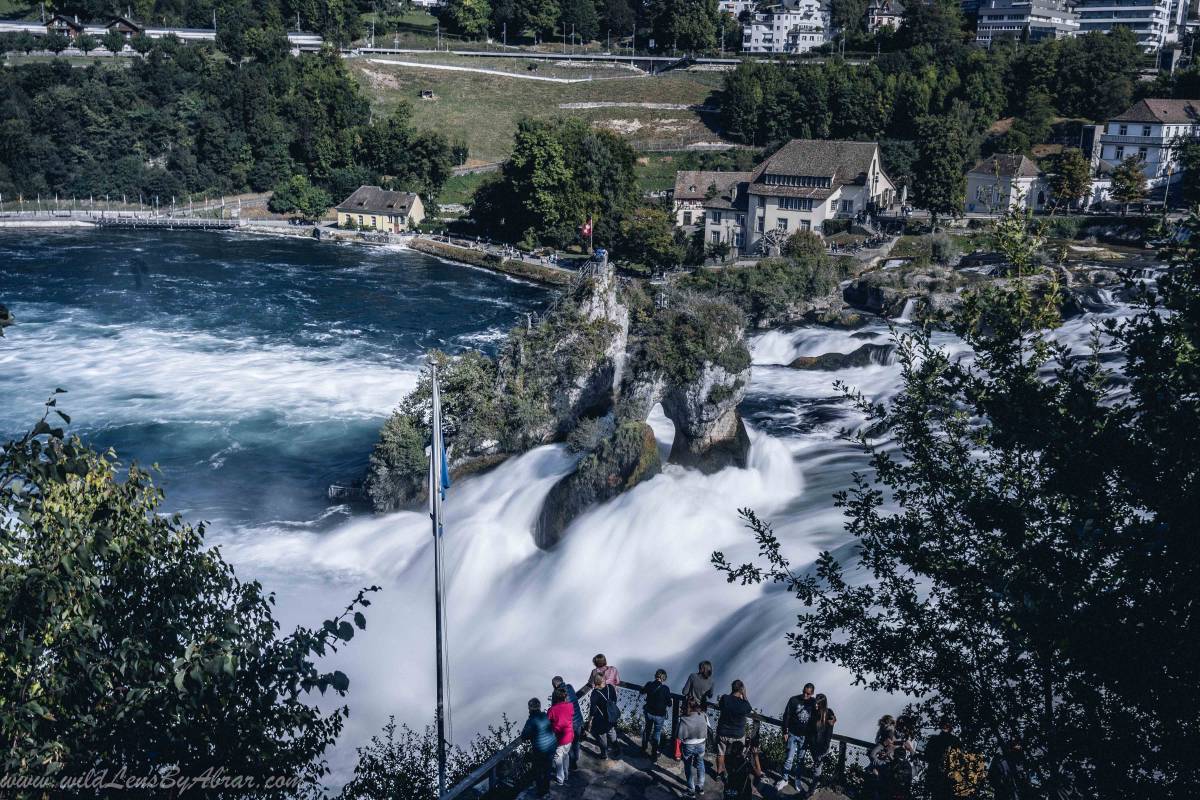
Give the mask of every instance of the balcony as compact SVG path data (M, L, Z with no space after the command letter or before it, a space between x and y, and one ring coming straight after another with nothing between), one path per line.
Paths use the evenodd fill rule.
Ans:
M1162 137L1150 136L1145 137L1141 136L1101 134L1101 144L1130 145L1137 147L1154 147L1161 146L1164 141Z

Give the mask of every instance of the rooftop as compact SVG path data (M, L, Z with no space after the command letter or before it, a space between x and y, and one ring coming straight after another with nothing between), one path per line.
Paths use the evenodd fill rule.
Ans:
M1113 121L1124 122L1155 122L1169 124L1191 124L1200 121L1200 100L1150 98L1139 101L1122 113L1112 118Z
M717 195L728 194L737 184L748 180L752 173L729 171L678 171L676 175L674 199L678 201L703 201L707 199L711 187L715 187Z
M764 193L806 197L828 196L837 186L864 183L878 149L876 142L861 142L830 140L795 140L790 141L756 168L751 177L752 189L762 185ZM831 188L809 187L804 188L772 185L766 189L764 175L823 177L831 179Z
M1037 177L1041 172L1035 162L1023 155L998 154L979 160L969 172L975 174L979 174L1009 178L1018 177Z
M361 186L335 209L340 212L359 213L370 213L388 215L406 214L419 198L415 193L385 190L377 186Z

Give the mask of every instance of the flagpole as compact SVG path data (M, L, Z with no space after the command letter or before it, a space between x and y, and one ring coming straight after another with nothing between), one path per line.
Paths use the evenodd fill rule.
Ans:
M438 755L438 798L446 794L446 748L444 698L443 651L443 617L441 575L442 548L441 525L441 465L443 461L440 398L436 363L431 363L432 401L433 405L430 462L430 501L432 529L434 540L436 664L436 718Z

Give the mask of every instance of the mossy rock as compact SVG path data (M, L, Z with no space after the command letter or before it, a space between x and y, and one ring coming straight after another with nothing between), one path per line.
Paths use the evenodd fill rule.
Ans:
M830 371L888 363L894 350L894 346L890 344L877 344L867 343L849 353L828 353L817 356L804 356L796 358L789 366L796 369Z
M599 446L580 460L574 471L557 482L545 500L535 531L535 541L541 549L550 549L556 545L573 520L592 506L607 501L659 473L661 465L657 443L652 428L642 421L628 421L620 423L608 438L600 442Z

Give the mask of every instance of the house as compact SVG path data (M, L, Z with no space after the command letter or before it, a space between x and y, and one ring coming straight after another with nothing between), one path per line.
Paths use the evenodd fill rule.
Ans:
M767 251L799 229L823 233L825 220L834 219L865 220L866 216L890 207L896 199L896 188L884 171L878 143L793 139L749 173L678 173L675 196L677 224L700 225L697 209L703 210L704 237L707 244L728 243L735 254Z
M874 142L807 140L791 140L752 171L747 189L748 197L746 241L748 250L762 249L759 240L783 238L797 230L811 230L821 234L826 219L860 219L891 206L896 196L895 186L883 170L879 145Z
M989 48L993 41L1004 39L1020 41L1037 41L1042 39L1074 36L1080 28L1079 15L1070 10L1062 0L984 0L977 10L976 43Z
M125 17L118 16L109 21L105 27L107 31L116 31L120 33L127 39L128 39L143 32L143 27L135 22Z
M1186 26L1184 16L1188 5L1177 0L1082 0L1075 9L1079 16L1079 29L1081 34L1094 31L1109 32L1118 28L1128 28L1134 32L1142 49L1147 52L1156 52L1167 44L1176 42Z
M820 46L828 41L829 15L824 5L818 0L793 0L782 5L773 6L752 15L744 25L742 51L749 53L766 53L799 54Z
M712 171L679 171L676 175L675 187L672 195L676 225L680 227L687 228L704 224L706 202L711 198L726 194L739 183L748 180L750 173L746 172Z
M997 154L978 161L967 174L966 199L966 212L977 214L1000 214L1011 208L1041 210L1046 206L1050 192L1045 177L1033 161L1023 155Z
M757 4L757 0L719 0L718 7L719 12L731 14L734 18L740 18L743 13L753 12Z
M868 33L875 33L884 28L899 29L903 20L904 6L897 0L872 0L866 9L866 23Z
M1143 170L1151 186L1159 186L1182 174L1171 145L1177 137L1200 137L1200 100L1182 100L1152 98L1139 101L1125 111L1108 120L1100 137L1100 159L1114 165L1135 154L1143 163Z
M77 17L73 18L68 17L61 14L56 14L46 22L46 33L51 34L58 33L71 40L83 33L85 26L79 22Z
M361 186L336 208L339 227L348 228L353 227L398 233L419 225L425 216L422 201L416 193L384 190L376 186Z
M733 180L726 181L719 191L705 199L703 216L704 240L706 246L711 245L728 244L731 253L738 254L746 251L746 224L748 209L749 194L747 190L750 173L723 173L728 176L734 176Z

